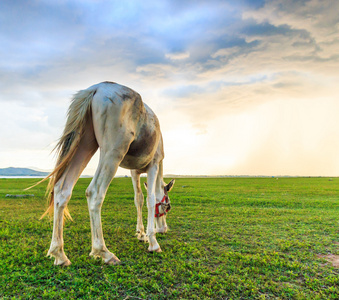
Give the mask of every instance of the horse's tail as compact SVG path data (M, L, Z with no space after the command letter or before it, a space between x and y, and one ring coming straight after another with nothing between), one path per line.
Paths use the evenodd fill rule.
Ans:
M76 152L84 132L84 128L89 114L91 111L91 105L93 97L96 92L96 87L92 87L85 90L81 90L74 95L68 110L66 126L65 125L64 131L59 141L53 150L57 152L58 157L56 165L53 171L42 180L31 187L33 187L45 181L50 178L46 193L48 203L48 207L47 209L40 219L42 219L47 213L52 214L54 206L54 188L57 182L59 181ZM69 212L66 206L65 213L65 217L72 220Z

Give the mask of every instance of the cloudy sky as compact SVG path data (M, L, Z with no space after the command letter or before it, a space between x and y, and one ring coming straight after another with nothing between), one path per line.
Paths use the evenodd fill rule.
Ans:
M255 0L219 1L215 0L113 1L88 0L80 1L36 1L2 0L0 4L0 167L32 167L45 170L53 169L55 158L51 152L62 132L70 99L75 92L105 80L117 82L138 91L157 114L161 124L165 145L165 173L177 174L280 175L339 175L339 1L329 0ZM97 154L84 173L93 175L98 161ZM118 174L130 174L125 170L121 169Z

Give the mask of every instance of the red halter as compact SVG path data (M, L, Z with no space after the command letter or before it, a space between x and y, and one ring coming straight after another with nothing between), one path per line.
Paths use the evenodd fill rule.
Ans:
M165 194L163 198L160 202L155 205L155 217L161 217L167 213L170 209L170 205L168 204L170 203L169 198L165 190ZM159 206L166 206L166 209L164 213L160 213L159 210Z

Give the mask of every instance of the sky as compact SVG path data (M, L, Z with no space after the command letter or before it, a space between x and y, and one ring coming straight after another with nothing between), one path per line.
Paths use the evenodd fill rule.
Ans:
M103 81L114 81L137 91L158 116L165 144L164 174L196 175L339 176L339 1L327 0L254 0L222 1L218 0L108 1L93 0L73 1L33 1L2 0L0 4L0 151L0 168L13 167L30 167L42 170L52 170L57 159L51 152L62 133L71 96L77 91ZM98 162L97 153L82 174L93 175ZM130 174L127 170L119 169L118 175Z

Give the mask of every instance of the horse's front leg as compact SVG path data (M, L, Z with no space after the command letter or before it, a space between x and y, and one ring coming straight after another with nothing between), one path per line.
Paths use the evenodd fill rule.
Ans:
M131 175L134 191L135 192L134 199L135 205L137 209L137 220L136 233L138 240L147 242L147 237L144 230L144 227L142 219L142 209L144 202L144 196L141 189L140 180L140 173L134 170L131 170Z
M151 166L147 173L147 203L148 213L147 234L149 242L149 246L148 251L151 252L161 252L161 249L156 239L155 220L155 213L156 197L155 192L156 184L156 180L158 172L158 165Z

